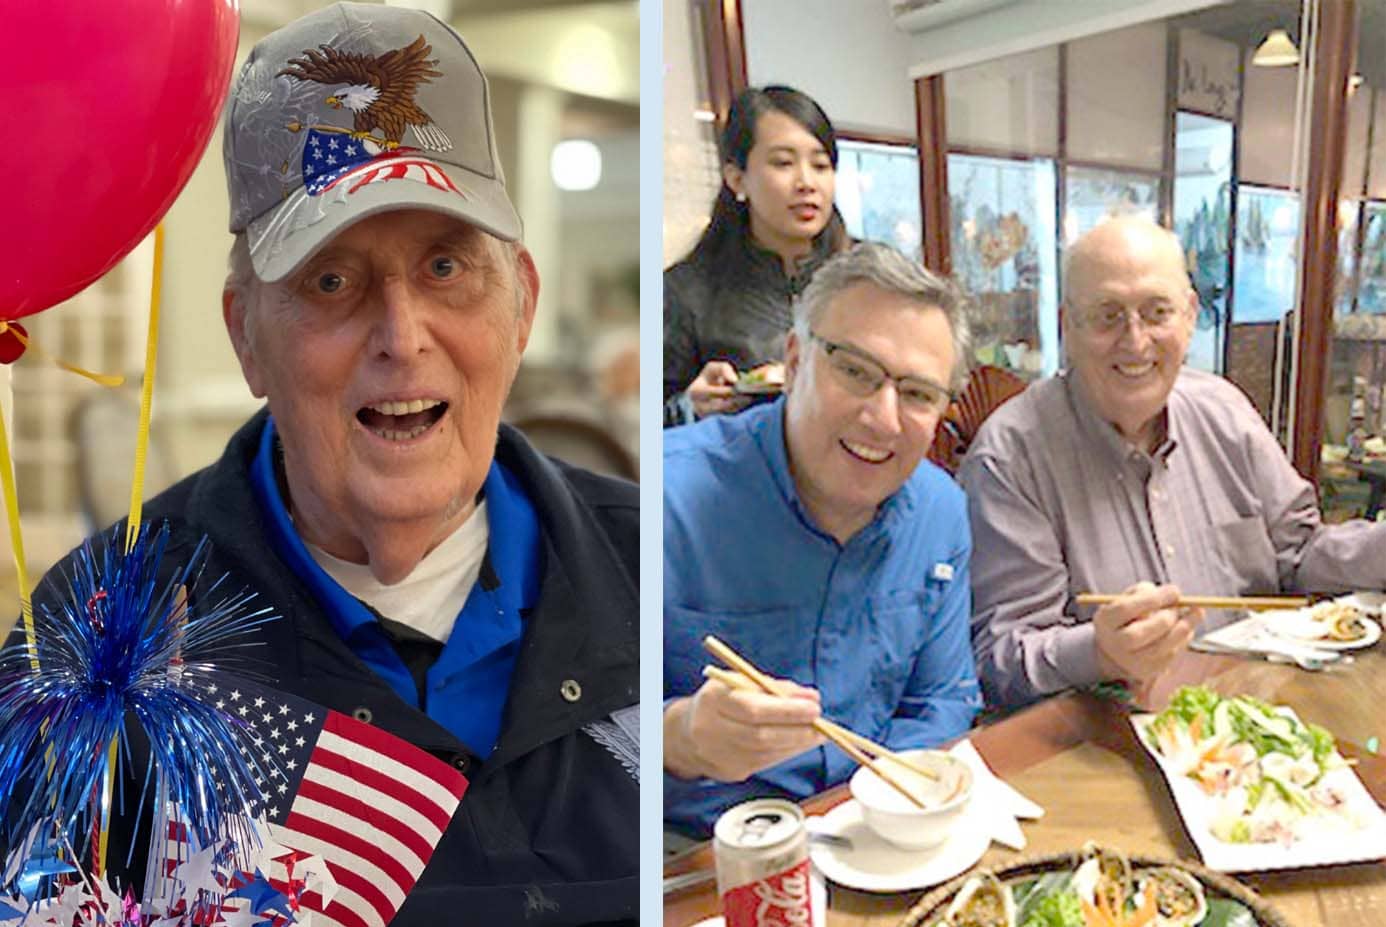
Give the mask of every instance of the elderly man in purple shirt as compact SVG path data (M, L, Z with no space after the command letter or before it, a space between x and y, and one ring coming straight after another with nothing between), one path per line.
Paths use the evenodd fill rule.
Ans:
M1062 327L1070 368L1035 385L990 416L966 456L958 478L968 495L973 534L973 643L984 693L990 705L1017 706L1065 688L1120 678L1139 690L1159 677L1204 621L1202 610L1175 608L1180 589L1196 594L1264 594L1290 590L1323 592L1386 587L1386 526L1357 521L1331 526L1322 523L1314 487L1296 472L1250 402L1235 386L1218 377L1183 367L1198 308L1177 238L1146 219L1128 217L1108 221L1081 238L1068 253ZM1094 609L1075 606L1074 597L1083 591L1122 592L1117 602Z

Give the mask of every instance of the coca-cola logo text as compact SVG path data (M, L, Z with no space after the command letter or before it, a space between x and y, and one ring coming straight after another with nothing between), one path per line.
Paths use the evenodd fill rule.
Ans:
M805 860L788 870L730 890L723 896L723 907L727 927L810 927L812 920L810 892L809 863Z

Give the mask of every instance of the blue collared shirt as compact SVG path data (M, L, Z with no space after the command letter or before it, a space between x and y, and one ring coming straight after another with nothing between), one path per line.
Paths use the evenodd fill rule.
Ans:
M880 506L873 521L842 545L817 527L802 504L789 471L783 433L783 400L733 416L718 416L664 433L664 698L691 695L702 682L701 667L712 660L701 648L702 636L713 633L769 673L820 689L824 716L895 749L936 745L966 732L981 704L968 634L970 538L964 496L950 478L931 463L922 463L903 486ZM682 830L706 834L720 812L738 802L763 795L803 798L846 780L855 764L835 747L826 746L804 753L736 784L665 777L665 821Z
M342 640L407 702L447 728L482 759L495 747L523 630L523 610L533 607L538 596L541 567L538 517L516 477L494 460L484 483L489 530L488 565L471 591L436 662L427 671L424 705L420 705L418 686L373 612L330 577L309 554L288 515L275 474L275 425L272 417L268 418L251 471L251 481L265 518L273 547L289 568L308 585Z

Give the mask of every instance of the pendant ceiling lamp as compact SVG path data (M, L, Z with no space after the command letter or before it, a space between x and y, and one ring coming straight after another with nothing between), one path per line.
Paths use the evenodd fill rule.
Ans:
M1269 33L1253 55L1252 64L1257 66L1276 67L1296 65L1300 59L1298 50L1285 29L1275 29Z

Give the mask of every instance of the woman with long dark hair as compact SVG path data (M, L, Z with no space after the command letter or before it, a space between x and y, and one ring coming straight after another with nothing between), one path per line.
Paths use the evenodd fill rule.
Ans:
M664 273L664 389L666 426L713 414L740 411L750 400L735 389L739 376L756 369L770 384L782 379L781 354L783 337L790 325L792 301L824 260L849 242L833 200L838 155L834 128L818 104L805 94L784 85L743 90L732 105L719 144L723 180L709 225L689 255Z

